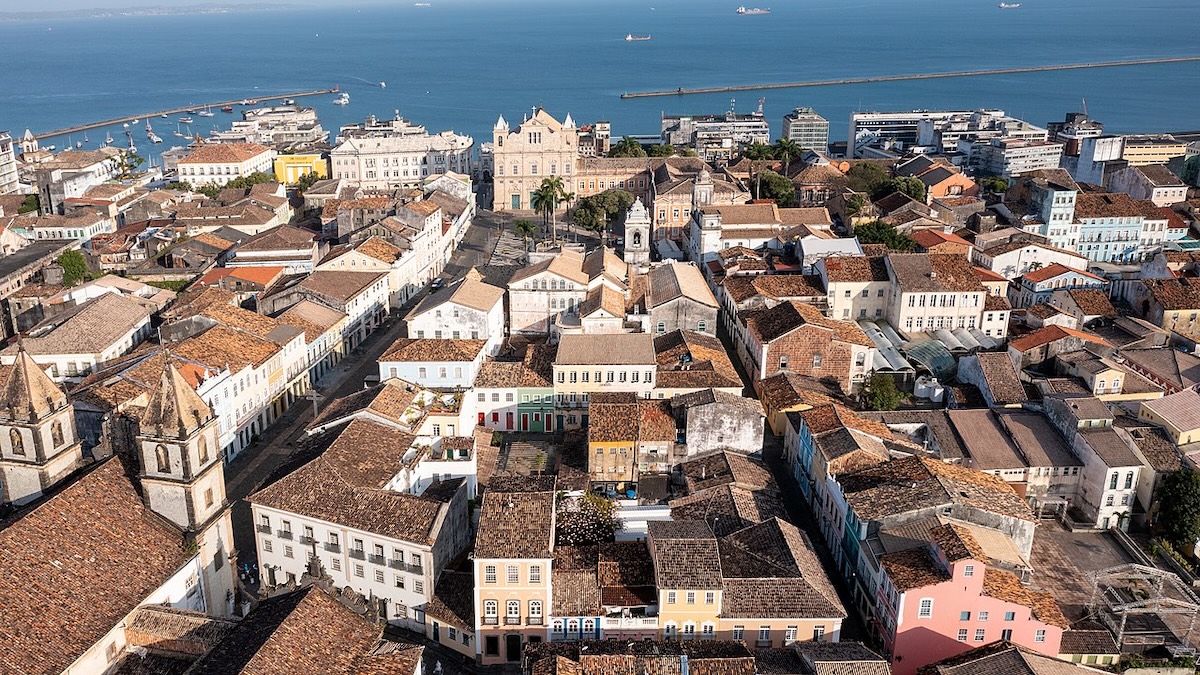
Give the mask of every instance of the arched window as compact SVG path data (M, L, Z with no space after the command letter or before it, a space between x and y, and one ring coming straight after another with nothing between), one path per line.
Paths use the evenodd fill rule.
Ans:
M642 245L641 244L642 235L640 231L634 231L632 238L633 246L637 247Z
M520 617L520 602L516 600L507 600L506 615L508 617Z
M162 444L158 444L155 449L157 462L157 471L160 473L170 473L170 465L169 454L166 446Z
M683 624L683 633L685 639L692 639L695 637L696 627L696 623L689 621Z
M23 456L26 454L23 446L23 441L19 431L14 428L9 431L10 442L13 454Z
M537 624L541 624L542 610L542 602L538 600L531 600L529 603L529 615L532 624L535 618Z
M198 440L198 450L199 460L202 465L209 461L209 452L207 440L205 436L201 435Z
M488 600L484 602L484 623L495 623L498 612L498 603L494 600Z
M583 633L587 636L594 637L595 629L595 619L584 619L582 625L583 629Z
M63 445L64 439L63 429L61 424L57 419L51 423L51 430L52 442L55 449Z
M1126 474L1124 488L1127 489L1131 489L1133 486L1134 474L1133 472L1129 472Z

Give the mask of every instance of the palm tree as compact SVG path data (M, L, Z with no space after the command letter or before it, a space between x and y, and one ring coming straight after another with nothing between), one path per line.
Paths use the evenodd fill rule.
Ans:
M525 245L527 253L529 249L529 238L537 232L537 227L533 222L527 219L520 219L515 221L514 228L517 234L523 237Z
M776 156L782 158L784 162L784 176L788 176L790 167L790 160L798 157L803 153L803 149L790 139L785 138L781 138L776 141L774 149Z
M645 157L646 153L641 144L635 139L625 136L610 148L609 157Z
M548 189L543 185L531 193L530 206L541 215L544 229L549 223L550 217L552 216L557 206L555 201L556 197L554 191Z
M747 146L743 152L744 157L753 161L760 161L774 159L774 152L771 146L757 142Z
M556 238L556 212L559 204L571 201L575 194L567 192L563 180L560 176L552 176L543 179L539 187L534 193L534 208L543 213L544 218L548 217L551 227L552 240Z

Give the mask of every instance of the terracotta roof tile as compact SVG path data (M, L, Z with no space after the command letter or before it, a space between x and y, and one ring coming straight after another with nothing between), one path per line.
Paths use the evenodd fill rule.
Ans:
M484 495L474 553L475 558L552 558L552 554L555 520L553 480L546 486L529 481L528 491L503 491L500 479L494 479L489 484L489 489Z
M384 362L465 362L474 361L483 350L486 344L486 340L411 338L397 339L377 361Z
M1092 334L1056 325L1044 327L1013 340L1009 344L1009 348L1018 352L1025 352L1040 346L1069 337L1072 337L1103 346L1111 346L1108 342L1099 337Z
M223 144L209 143L200 146L179 160L179 164L194 164L241 163L259 156L263 154L272 152L270 148L261 145L249 143L237 143Z
M1069 623L1051 594L1027 589L1013 573L989 567L985 571L983 585L984 595L1030 608L1033 616L1038 621L1063 628L1069 628Z

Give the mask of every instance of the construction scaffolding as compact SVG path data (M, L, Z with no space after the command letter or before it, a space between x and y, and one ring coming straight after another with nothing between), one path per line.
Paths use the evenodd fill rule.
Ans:
M1089 573L1089 578L1092 583L1092 594L1089 604L1090 612L1112 631L1122 652L1141 652L1157 646L1163 646L1180 655L1195 654L1191 641L1200 607L1200 598L1173 573L1138 564L1124 564Z

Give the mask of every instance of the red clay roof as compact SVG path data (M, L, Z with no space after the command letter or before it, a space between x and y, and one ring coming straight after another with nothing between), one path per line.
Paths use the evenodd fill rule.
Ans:
M270 152L270 148L257 144L230 143L232 144L208 144L202 145L178 161L179 164L241 163L247 161L264 153Z
M1052 325L1037 330L1010 342L1010 348L1015 349L1020 352L1024 352L1039 346L1068 337L1075 337L1087 341L1106 346L1112 346L1107 341L1097 336L1084 332L1056 325Z
M1073 268L1057 263L1053 263L1042 268L1027 273L1023 276L1027 281L1038 283L1068 273L1072 272L1098 280L1103 281L1103 278L1086 271Z
M959 236L936 230L921 230L910 235L910 238L917 242L921 246L927 249L939 244L950 243L971 247L972 244Z

